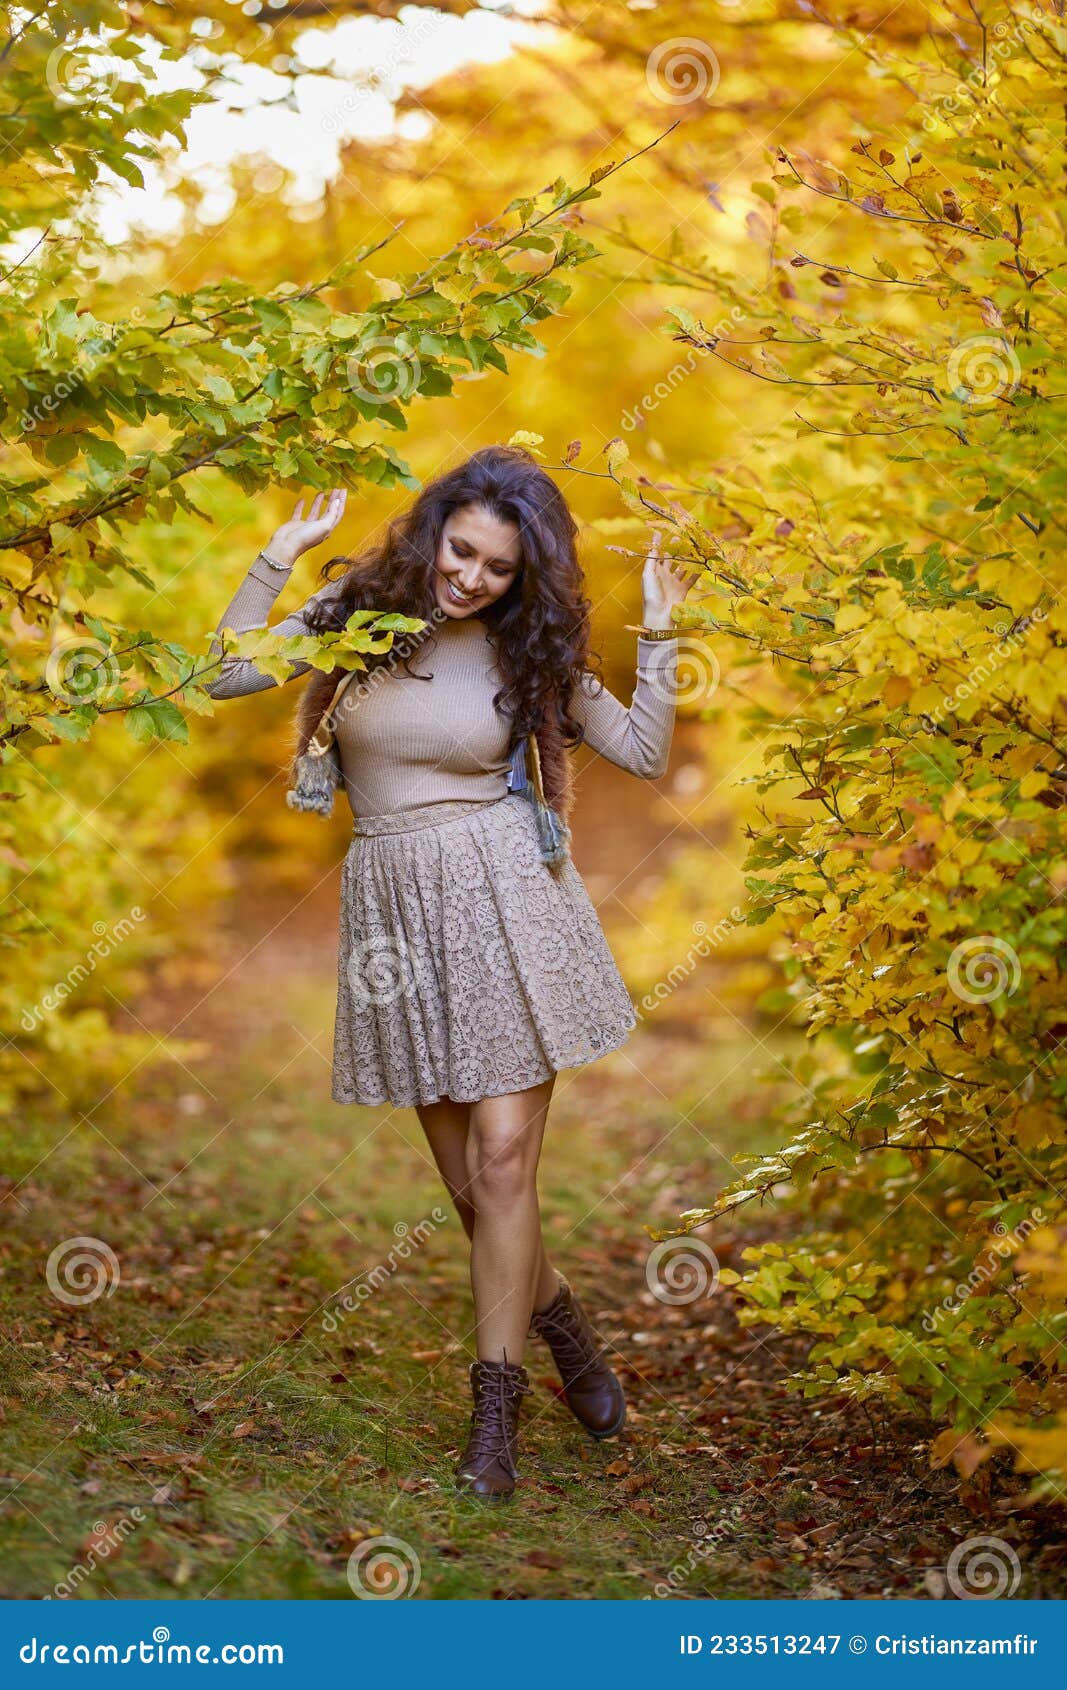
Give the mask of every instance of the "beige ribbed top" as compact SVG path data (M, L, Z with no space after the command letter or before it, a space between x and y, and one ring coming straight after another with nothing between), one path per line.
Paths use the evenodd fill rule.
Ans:
M336 718L336 737L349 801L356 816L381 815L440 801L499 798L507 791L509 721L492 703L501 682L487 624L477 617L444 620L412 659L409 672L389 666L354 681L343 696ZM629 710L588 673L573 696L572 715L585 726L585 743L615 764L642 778L657 778L666 771L674 719L675 642L639 639L636 687ZM217 628L244 632L267 625L267 616L286 577L256 560L222 616ZM207 689L214 698L229 698L264 690L277 684L248 658L223 657L220 675ZM310 633L305 617L309 606L337 592L338 582L328 583L272 628L272 633L290 636ZM289 680L310 670L307 662L293 662Z

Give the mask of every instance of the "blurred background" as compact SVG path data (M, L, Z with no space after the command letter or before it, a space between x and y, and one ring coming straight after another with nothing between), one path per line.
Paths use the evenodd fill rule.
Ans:
M393 4L390 0L87 0L83 7L8 8L0 126L2 489L11 607L0 861L7 883L1 1079L7 1299L0 1372L14 1415L0 1423L4 1595L77 1594L346 1597L345 1566L358 1545L396 1530L419 1552L422 1596L944 1595L943 1562L991 1500L990 1444L917 1457L932 1419L988 1428L1004 1381L1036 1378L989 1298L998 1361L946 1323L935 1352L918 1348L930 1299L964 1278L990 1225L1017 1227L1043 1189L1018 1181L1002 1211L951 1180L989 1156L934 1157L979 1094L990 1119L1024 1084L999 1045L1004 1006L971 996L967 1082L945 1103L943 983L927 910L998 931L980 897L1034 899L998 835L928 887L940 822L911 839L956 778L985 804L991 777L964 721L906 758L895 736L915 675L942 705L980 645L1024 618L1010 660L1022 669L1047 557L947 587L944 557L908 576L898 552L941 544L965 569L1020 542L991 410L962 417L954 335L997 330L1062 259L1038 252L1028 272L955 243L969 161L958 77L995 91L995 27L973 6L832 7L773 0ZM729 635L685 642L670 771L646 784L580 752L574 852L640 1013L628 1048L559 1080L541 1183L547 1233L627 1373L632 1436L618 1452L578 1449L542 1376L522 1522L505 1533L454 1507L448 1482L471 1329L462 1252L411 1111L344 1109L329 1102L339 872L351 819L294 816L283 801L300 682L211 707L186 683L251 560L320 472L316 442L353 473L345 523L287 582L275 618L301 604L327 555L359 553L422 482L484 445L519 438L536 451L574 510L607 685L629 702L652 504L712 569ZM461 265L533 200L556 209L519 264L559 251L559 226L594 249L531 319L537 340L405 392L405 354L381 359L397 405L338 400L333 353L362 312L431 274L465 326ZM698 1218L750 1157L788 1141L789 1109L831 1123L813 1151L799 1137L767 1162L744 1228L692 1243L696 1291L672 1297L651 1271L650 1232ZM322 375L299 432L248 444L261 422L229 385L249 335L243 298L284 370ZM1052 852L1041 772L1054 682L1035 660L1036 741L996 720L991 743L1019 756L1005 778L1029 850ZM913 595L838 708L813 626L853 640L891 575ZM51 640L74 630L116 674L123 701L81 721L76 695L52 710ZM1026 966L1047 992L1018 1040L1034 1073L1061 1037L1051 920ZM755 1335L717 1287L755 1238L764 1254L755 1291L782 1330ZM973 166L1020 170L1011 203L1041 226L1023 114ZM1025 417L1014 433L1028 537L1055 489ZM952 409L935 469L890 454L927 399ZM804 1220L824 1204L797 1282L795 1233L770 1204L796 1174ZM823 992L819 1072L798 1009L800 957ZM234 424L236 439L186 476L164 452ZM864 1111L891 1065L893 1086L871 1131L930 1134L881 1160ZM815 1410L793 1390L814 1329L830 1348ZM376 1267L387 1282L351 1321L325 1318L346 1287ZM876 368L838 415L836 348ZM85 1296L61 1276L66 1248L97 1248ZM894 267L878 182L899 156L915 174L891 191ZM745 924L747 852L760 837L759 923ZM1061 1548L1029 1573L1025 1595L1050 1594ZM793 955L773 907L777 873L794 909ZM1036 1159L1049 1143L1044 1099L1021 1142ZM935 93L941 162L918 175ZM1010 353L1036 384L1040 359L1020 331ZM869 188L856 213L830 157ZM919 1103L909 1087L928 1056L939 1081ZM792 159L805 166L803 212L785 180ZM767 796L768 764L798 802ZM957 483L947 454L976 446ZM138 686L182 704L147 710ZM814 1284L814 1322L792 1318ZM216 346L215 315L240 325Z
M684 6L566 8L400 7L394 17L334 6L326 15L202 4L177 9L189 35L180 63L158 63L163 86L211 87L216 97L190 114L185 148L161 149L140 187L114 180L102 187L93 232L78 241L79 295L103 315L134 316L158 294L246 276L260 289L312 283L357 249L389 240L369 271L415 271L515 198L639 152L581 212L582 230L603 256L573 274L571 299L539 329L546 355L460 378L448 400L413 398L394 446L420 480L519 430L535 435L582 528L581 552L595 608L594 640L610 686L627 700L632 686L641 558L650 531L623 513L602 454L621 435L667 499L693 475L744 473L745 456L795 407L795 399L674 341L666 308L707 301L701 275L758 274L766 262L767 223L749 184L773 168L772 145L799 141L813 151L850 121L856 97L854 59L841 36L792 19L777 7L709 5L698 34ZM90 760L78 748L48 753L83 897L120 915L135 902L149 914L112 964L120 974L138 952L180 976L234 894L251 886L295 898L344 851L344 817L320 827L286 812L282 790L297 686L231 703L195 726L191 745L154 744L132 759L123 725L103 723ZM732 682L727 651L712 644L686 668L672 774L651 793L604 766L583 769L577 852L636 993L649 988L691 948L695 918L717 932L713 956L699 956L701 1019L721 1013L702 991L714 981L726 1015L749 1014L774 977L771 928L747 936L736 924L747 788L762 755L743 741L738 712L753 684ZM207 637L258 548L289 511L301 478L247 496L210 469L197 477L197 509L160 524L149 515L124 542L153 584L122 580L98 600L122 622L145 625L193 649ZM357 552L399 508L406 493L364 486L350 504L333 551ZM280 616L312 590L328 549L301 562L277 607ZM872 118L906 97L879 82L863 85ZM76 1008L99 996L100 1031L117 1009L89 982ZM719 332L728 338L736 322L724 304ZM903 6L892 28L920 27ZM682 1013L687 994L671 992L670 1014ZM662 41L675 44L662 66L652 56Z

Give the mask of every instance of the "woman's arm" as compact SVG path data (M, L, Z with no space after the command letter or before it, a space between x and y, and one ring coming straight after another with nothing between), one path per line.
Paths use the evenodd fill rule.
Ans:
M324 494L316 494L306 519L303 513L303 497L297 501L291 518L277 529L266 547L266 554L278 567L274 568L259 554L220 619L209 655L219 663L218 673L205 686L209 695L220 699L250 694L279 684L269 675L257 669L254 659L223 655L220 635L225 628L241 633L267 627L267 616L299 557L329 536L343 516L347 494L341 489L332 490L323 509ZM338 591L338 582L329 582L270 630L284 637L311 633L307 620L309 609ZM292 659L288 681L306 672L312 665Z
M628 709L587 672L572 697L571 714L584 728L586 743L613 763L642 778L657 779L666 772L674 726L677 679L677 640L639 637L635 691ZM657 530L642 573L644 627L666 631L673 626L672 608L682 602L697 576L659 553L659 534Z
M225 628L241 633L267 627L269 613L289 575L273 571L259 558L253 564L220 619L210 650L210 658L219 660L218 673L205 685L209 696L219 699L237 697L267 689L279 683L257 668L253 658L223 655L219 636ZM290 613L270 629L273 634L292 636L311 633L306 616L311 607L336 590L338 584L331 582L313 594L296 610ZM312 665L292 659L287 681L307 672Z
M640 778L655 779L666 773L675 717L676 642L638 639L637 681L629 709L589 674L572 696L571 714L584 727L585 741L598 754Z

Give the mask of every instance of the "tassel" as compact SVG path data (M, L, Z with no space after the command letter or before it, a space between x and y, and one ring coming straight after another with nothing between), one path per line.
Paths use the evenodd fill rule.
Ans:
M316 813L327 818L332 815L335 791L343 784L343 773L335 732L336 710L342 696L355 677L357 671L353 670L346 673L338 684L303 752L297 755L292 765L289 790L286 797L287 806L296 811Z
M541 860L553 869L557 869L568 860L569 835L555 810L535 798L534 805Z
M327 752L307 751L296 758L291 774L291 785L286 797L288 807L297 811L317 813L328 818L333 810L335 792L341 783L341 770L333 747Z

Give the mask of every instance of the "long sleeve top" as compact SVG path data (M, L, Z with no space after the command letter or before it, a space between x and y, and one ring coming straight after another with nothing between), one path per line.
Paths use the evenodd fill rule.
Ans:
M347 796L355 816L387 814L440 801L497 798L506 793L509 768L510 723L492 700L504 682L496 666L490 626L477 616L445 620L417 650L406 667L386 665L354 680L342 697L334 723ZM570 714L583 725L585 742L598 754L641 778L657 778L666 772L675 714L676 643L639 638L635 691L628 709L587 671L574 691ZM284 579L257 559L219 620L217 632L263 629ZM264 690L278 684L249 658L222 657L219 676L206 688L215 699L230 698ZM291 636L310 633L306 616L311 606L338 592L338 582L329 582L270 629L273 634ZM293 660L287 681L309 670L310 664ZM212 654L221 655L217 639Z

